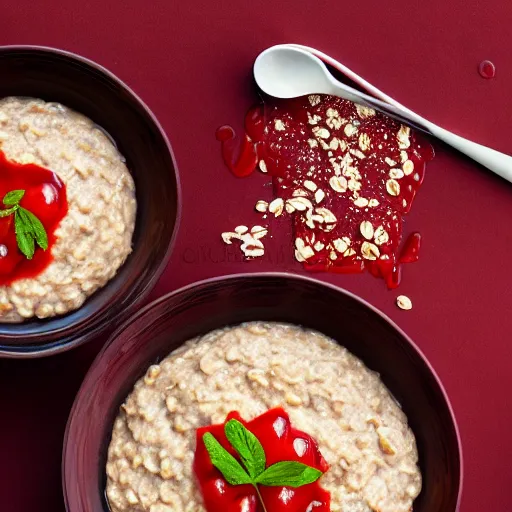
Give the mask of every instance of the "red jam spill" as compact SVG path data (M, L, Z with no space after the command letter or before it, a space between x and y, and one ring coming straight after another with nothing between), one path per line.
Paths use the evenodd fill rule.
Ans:
M480 63L478 70L481 77L487 79L491 79L495 77L496 71L495 65L490 61L489 60L485 60Z
M281 461L298 461L324 472L328 471L328 465L322 456L314 439L308 435L292 427L287 413L281 407L269 411L249 422L245 422L237 412L231 412L225 420L235 419L239 421L260 440L265 452L267 467ZM205 506L208 512L264 512L255 489L251 484L232 486L225 481L221 473L212 464L202 438L205 433L210 432L226 450L236 457L236 453L231 446L224 433L224 424L197 429L197 445L193 466L201 488ZM289 512L330 512L330 494L322 488L317 482L296 488L258 486L267 511L272 512L284 511ZM302 456L299 456L294 445L300 444Z
M222 154L225 164L236 177L245 177L251 174L262 157L264 148L263 144L265 137L265 126L262 108L260 106L256 106L247 113L245 120L245 128L246 132L240 142L235 138L235 131L229 126L222 126L216 132L216 139L221 142Z
M297 195L297 189L313 206L305 211L296 211L291 214L296 239L312 250L303 263L308 271L326 271L338 273L360 273L367 269L372 275L384 279L389 288L396 288L400 281L402 264L417 261L421 235L413 232L400 249L403 229L403 217L410 211L414 198L424 179L426 163L434 157L433 148L416 133L392 119L370 109L362 109L351 102L331 96L314 96L289 100L265 99L265 104L252 108L245 118L245 135L239 151L232 128L223 127L217 131L217 138L222 141L222 151L226 164L237 177L249 176L258 165L273 178L275 196L287 201ZM370 222L373 232L365 238L360 230L362 221ZM334 222L319 221L326 208L335 218ZM321 191L318 196L304 185L310 181ZM333 190L332 177L339 178L338 190Z
M35 164L20 164L9 160L0 151L0 209L7 208L1 204L1 200L9 191L22 189L26 192L19 205L30 211L39 218L47 232L49 244L47 251L37 248L33 257L30 261L19 251L16 240L13 215L0 219L0 285L7 285L19 279L36 277L52 262L51 249L56 240L54 233L60 222L66 214L68 208L65 187L56 174Z

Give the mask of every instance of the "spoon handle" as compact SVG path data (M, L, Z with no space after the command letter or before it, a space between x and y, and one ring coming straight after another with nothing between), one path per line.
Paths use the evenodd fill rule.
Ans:
M333 79L333 84L336 89L332 92L338 91L340 96L350 100L371 107L384 113L387 115L426 133L430 134L464 154L510 182L512 182L512 157L490 148L471 141L455 134L432 123L413 112L407 109L392 105L371 97Z
M387 103L359 91L335 79L331 75L330 79L332 88L330 92L334 95L338 96L353 102L367 106L384 113L388 116L426 133L432 135L428 122L415 113L404 108Z
M508 181L512 183L512 157L504 153L500 152L488 147L471 141L430 123L430 132L436 137L444 142Z
M508 181L512 183L512 157L508 155L461 137L430 122L404 106L375 87L341 63L329 56L313 48L294 44L289 45L309 52L340 71L350 79L369 92L375 97L362 93L336 80L332 76L333 85L338 86L340 95L349 100L365 104L413 127L434 136Z

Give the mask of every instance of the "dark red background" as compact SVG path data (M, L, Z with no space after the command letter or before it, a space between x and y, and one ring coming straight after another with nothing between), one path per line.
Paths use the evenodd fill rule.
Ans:
M85 0L77 2L19 0L3 4L0 14L0 44L43 44L75 51L106 66L136 90L159 117L173 145L183 183L183 219L174 256L152 297L201 278L242 271L281 270L300 272L286 243L274 240L266 261L242 263L219 242L219 232L256 220L251 210L256 199L262 198L262 175L238 181L224 170L213 132L222 123L239 124L256 95L251 81L251 65L258 52L275 43L294 42L316 47L332 55L392 96L433 121L481 143L512 153L512 60L512 3L501 0L410 0L406 3L369 0L365 2L294 0L223 0L219 2L192 0ZM509 358L512 327L512 285L510 281L512 186L436 143L437 157L429 166L425 182L407 222L406 230L420 230L425 238L420 262L406 268L402 291L414 300L414 309L406 313L393 306L396 293L387 291L381 282L367 276L318 276L359 294L392 317L423 349L445 384L460 425L465 459L465 482L461 512L504 511L510 508L512 444L511 369ZM98 341L73 352L40 361L0 361L0 499L2 512L64 511L60 482L61 443L67 415L84 374L103 340ZM476 71L481 59L490 59L497 65L496 79L484 81ZM285 235L289 228L276 220L273 231Z

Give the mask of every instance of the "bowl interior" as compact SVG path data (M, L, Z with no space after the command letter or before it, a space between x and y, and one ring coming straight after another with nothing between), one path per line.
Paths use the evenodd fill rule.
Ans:
M91 297L79 310L63 316L41 321L29 321L22 324L0 324L0 354L25 354L56 351L61 347L76 345L98 334L115 319L125 318L148 292L163 269L166 262L178 219L179 189L175 163L169 144L158 123L145 105L131 90L107 71L93 63L79 57L52 49L21 47L0 47L0 98L8 96L28 96L61 103L89 117L110 135L124 157L135 181L138 207L132 254L113 280Z
M417 439L424 488L414 505L414 512L453 512L457 510L462 480L460 446L455 421L445 394L434 372L413 343L385 317L352 295L309 279L273 274L263 274L209 280L161 298L132 319L116 333L93 364L76 399L69 421L64 445L63 464L63 481L68 512L96 512L109 511L104 495L106 454L113 422L120 405L138 378L142 376L149 365L161 359L188 339L214 329L247 321L259 320L288 322L315 329L333 338L363 360L368 367L380 373L383 381L402 405Z

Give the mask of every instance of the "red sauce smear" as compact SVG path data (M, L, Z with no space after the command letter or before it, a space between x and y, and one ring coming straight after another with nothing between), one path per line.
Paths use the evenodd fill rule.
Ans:
M275 195L287 202L299 193L308 200L312 207L291 213L297 247L296 255L308 271L326 271L338 273L360 273L367 269L372 275L384 279L389 288L396 288L400 282L401 264L417 261L421 238L419 233L412 233L401 249L404 217L410 210L424 178L426 163L434 157L433 147L416 133L387 116L336 97L316 95L289 100L265 99L265 104L252 108L244 119L246 132L239 151L232 128L222 127L217 133L218 140L229 129L229 137L221 142L224 160L235 175L241 177L250 175L258 167L272 176ZM328 222L320 220L326 209L333 215ZM361 227L362 222L368 222L371 226L364 236ZM312 182L316 190L307 189Z
M35 254L30 261L19 250L16 240L13 215L6 217L0 218L0 285L8 285L21 278L33 278L45 270L52 260L51 249L56 240L55 231L68 210L65 186L54 172L34 164L21 164L8 160L2 151L0 153L0 203L5 194L13 190L26 190L25 194L20 203L22 207L30 211L39 218L47 232L49 244L48 249L44 251L36 246ZM8 208L0 204L0 209Z
M226 417L226 422L233 418L239 421L259 439L265 451L267 467L281 461L298 461L325 472L328 470L328 465L322 456L314 439L310 436L292 427L287 413L281 408L275 408L249 422L244 421L237 412L232 412ZM252 485L243 485L233 486L227 483L220 472L212 464L202 438L205 433L209 432L219 441L221 445L233 455L238 457L224 434L224 424L197 429L197 445L193 466L199 482L205 506L208 512L264 512L255 489ZM330 494L321 488L318 481L298 488L258 486L267 512L328 512L330 508ZM300 457L294 447L294 441L298 439L305 451Z

